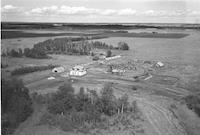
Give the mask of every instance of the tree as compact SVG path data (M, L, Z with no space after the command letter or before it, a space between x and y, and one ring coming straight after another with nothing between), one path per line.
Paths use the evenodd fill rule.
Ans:
M76 102L75 107L77 111L83 111L85 106L85 104L87 104L89 102L88 95L85 94L84 89L85 88L81 87L79 92L76 96Z
M116 110L115 106L116 107L114 102L115 98L114 93L113 95L113 90L111 84L106 84L103 89L101 93L101 101L100 101L102 106L102 110L105 114L110 115L114 114Z
M91 52L91 56L94 56L95 55L94 52Z
M125 94L123 96L118 99L118 109L119 107L118 112L119 114L119 109L122 114L123 114L125 109L126 111L128 107L128 96L129 95Z
M112 65L108 65L108 67L107 72L111 72L112 74L113 67L112 69Z
M18 49L19 57L22 57L23 55L22 49L20 48Z
M119 42L118 45L118 49L123 50L129 50L129 47L127 43L123 42Z
M31 50L29 48L25 48L24 51L24 55L27 57L31 56L30 55Z
M58 92L53 95L52 100L49 105L48 108L51 113L56 114L60 114L65 112L74 108L75 100L74 93L74 89L71 84L71 83L68 82L66 83L62 86L60 86Z
M111 57L112 53L111 50L107 50L106 55L106 57Z
M19 52L14 49L12 49L10 53L10 56L15 57L20 57L20 56Z

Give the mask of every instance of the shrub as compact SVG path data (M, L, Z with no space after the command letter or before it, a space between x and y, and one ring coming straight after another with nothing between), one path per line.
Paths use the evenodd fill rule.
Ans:
M111 57L112 53L111 50L108 50L106 53L106 57Z
M132 90L136 91L137 89L137 87L136 86L132 86Z
M56 118L53 114L49 113L45 113L41 118L39 122L39 124L44 125L42 124L46 125L47 124L51 126L56 126L57 122L56 123Z
M93 61L95 61L99 60L99 57L98 56L94 56L93 59Z
M45 66L31 66L18 68L12 71L11 74L12 75L20 75L28 73L40 71L52 69L56 67L56 65L49 65Z
M9 66L6 64L2 64L1 62L1 68L7 68Z

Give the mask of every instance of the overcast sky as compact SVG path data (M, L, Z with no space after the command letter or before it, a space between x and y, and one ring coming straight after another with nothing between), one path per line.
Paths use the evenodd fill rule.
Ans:
M1 17L2 21L10 21L33 22L92 22L90 23L97 22L120 23L120 22L135 23L200 23L200 0L1 0Z

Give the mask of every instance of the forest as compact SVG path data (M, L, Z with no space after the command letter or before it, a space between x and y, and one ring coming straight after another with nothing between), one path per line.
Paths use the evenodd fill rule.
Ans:
M109 50L113 49L124 50L129 50L129 47L127 43L123 42L119 42L116 48L112 45L109 45L105 43L98 41L88 41L91 39L95 38L95 39L100 37L78 37L72 38L66 37L68 38L61 38L49 39L45 41L34 44L33 48L32 49L28 48L26 48L22 51L21 47L17 50L13 49L10 51L4 52L3 51L2 56L21 57L27 57L41 59L52 58L47 55L50 54L58 54L77 55L91 55L93 49L104 49Z
M17 128L18 127L20 123L24 121L31 115L33 111L32 106L32 101L29 95L29 91L24 85L22 81L22 80L13 79L9 80L3 80L5 79L1 80L1 109L2 107L1 116L1 125L2 135L9 135L13 133L16 127Z

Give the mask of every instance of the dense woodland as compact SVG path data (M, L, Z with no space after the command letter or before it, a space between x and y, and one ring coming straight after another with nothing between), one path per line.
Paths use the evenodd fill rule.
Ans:
M12 71L11 70L11 75L20 75L28 73L32 73L33 72L46 70L55 68L56 67L58 66L56 65L47 65L45 66L30 66L17 68Z
M59 54L78 55L91 55L93 49L105 49L109 50L114 49L125 50L129 50L129 47L127 43L123 42L119 42L117 47L113 47L113 45L109 45L105 43L98 41L92 41L90 42L87 40L92 39L93 39L93 37L89 38L89 37L79 37L75 38L63 38L49 39L45 41L35 44L33 48L32 49L26 48L22 51L22 49L15 50L13 49L10 51L4 52L3 51L2 56L21 57L26 57L42 59L45 58L51 58L47 55L50 54ZM99 37L94 37L95 39Z
M29 96L28 89L24 86L22 81L20 80L13 79L11 80L1 80L1 109L2 107L1 116L1 125L2 135L9 135L13 133L15 128L22 122L26 120L28 116L32 113L32 102L30 97Z
M133 121L139 117L138 113L139 113L136 102L135 100L131 105L128 101L128 95L125 94L118 98L114 95L113 90L111 84L105 85L100 94L93 90L85 89L81 86L79 93L75 94L74 89L70 83L66 83L62 86L60 86L58 92L54 94L47 100L47 104L49 113L44 115L41 120L41 124L48 124L52 126L58 127L65 131L69 131L78 130L81 132L86 131L87 133L90 129L99 128L108 129L111 125L116 126L117 124L121 124L124 126L130 127L134 130L134 128L130 126L134 126ZM112 118L112 122L110 121Z

